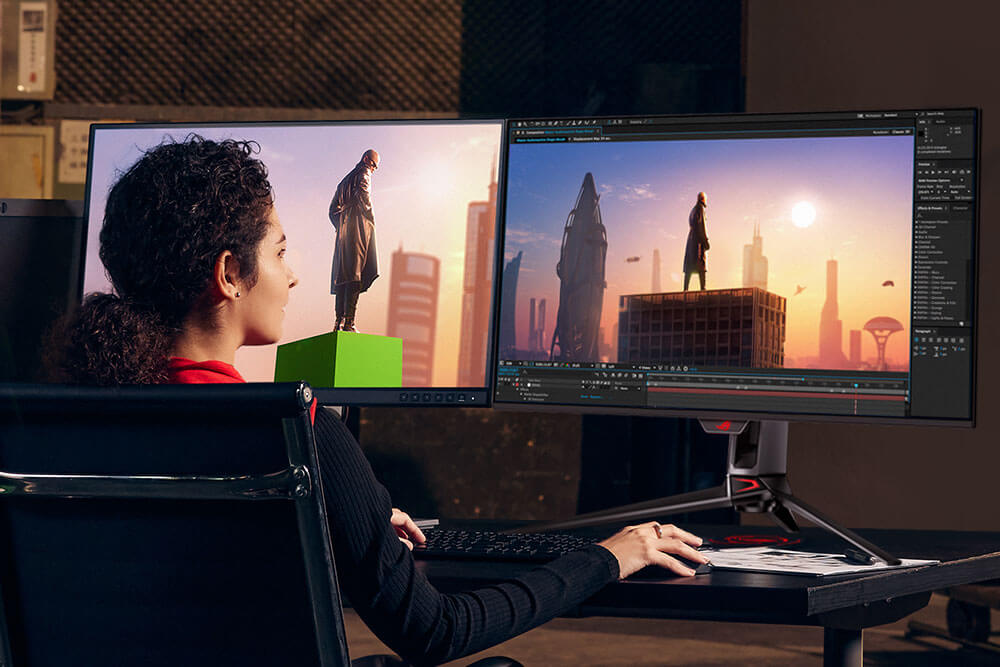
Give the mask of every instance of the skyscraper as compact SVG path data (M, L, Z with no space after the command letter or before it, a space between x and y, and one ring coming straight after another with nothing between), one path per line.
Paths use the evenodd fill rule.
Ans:
M464 271L458 368L458 386L481 386L484 378L489 337L490 312L492 305L497 183L496 176L496 159L494 159L488 191L488 200L468 203Z
M826 300L821 311L819 338L819 362L821 367L830 368L843 368L848 364L842 350L842 322L839 318L838 291L838 262L832 259L827 262Z
M403 342L402 351L402 382L405 387L432 386L433 362L440 275L440 259L428 254L405 252L401 246L393 253L391 263L387 331L388 336L401 338ZM475 384L481 384L484 378L480 376Z
M744 245L743 260L743 287L758 287L767 291L768 273L768 259L763 255L762 240L759 229L759 225L755 225L751 244Z
M546 318L546 299L542 298L538 305L537 328L536 334L538 341L538 350L547 350L545 338Z
M515 322L516 318L516 307L517 285L521 260L524 252L520 250L516 256L506 263L502 276L502 288L500 322L498 343L501 354L511 355L516 354L517 339Z
M529 302L529 333L528 348L530 352L537 352L548 349L545 346L545 330L546 300L543 298L538 301L536 310L536 300L533 296Z
M529 349L533 351L537 349L537 338L535 317L536 313L536 299L532 296L529 301L530 304L529 309L529 343L528 345Z
M862 361L862 345L861 330L853 329L849 333L849 358L852 368L860 368Z

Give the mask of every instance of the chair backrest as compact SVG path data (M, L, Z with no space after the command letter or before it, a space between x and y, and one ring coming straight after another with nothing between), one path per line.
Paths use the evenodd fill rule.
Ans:
M35 667L71 665L340 665L349 663L341 609L309 414L311 391L304 383L90 388L43 385L1 385L0 396L0 625L4 625L0 665Z

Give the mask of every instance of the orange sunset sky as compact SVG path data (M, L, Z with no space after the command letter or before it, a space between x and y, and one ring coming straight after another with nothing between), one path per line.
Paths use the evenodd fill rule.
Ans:
M682 290L682 269L689 214L699 191L708 192L707 231L711 245L707 262L708 289L742 287L743 245L751 243L755 224L759 226L769 264L768 290L787 298L786 366L806 367L818 355L820 313L826 297L826 261L834 258L839 263L839 314L843 324L842 350L849 354L849 329L861 329L872 316L890 316L900 321L906 330L892 336L886 353L891 367L908 367L913 167L913 138L880 136L601 143L511 146L510 157L505 259L524 251L518 284L517 319L518 348L528 346L528 298L547 298L547 340L552 336L560 284L555 272L563 228L587 172L594 173L608 242L606 270L607 282L601 321L609 337L617 319L619 295L650 292L653 249L660 249L662 292ZM871 334L862 333L862 359L877 355ZM793 207L804 202L811 215L793 218ZM894 287L881 286L890 279Z
M291 124L157 128L144 127L100 129L91 147L93 165L84 292L107 291L110 287L97 257L98 237L107 194L117 172L129 168L145 149L159 144L167 134L180 141L192 131L207 138L253 140L260 144L259 158L267 166L275 195L275 206L288 238L287 259L301 282L292 291L287 309L282 343L331 331L334 318L334 298L330 293L330 276L335 233L326 213L338 182L355 166L365 149L374 148L382 155L379 169L373 174L372 187L380 276L358 302L358 327L363 333L384 334L386 324L391 253L398 249L431 254L442 260L433 378L434 386L456 386L467 214L469 202L486 200L501 138L500 121L468 122L444 121L432 123ZM272 381L276 345L240 348L235 365L248 381Z

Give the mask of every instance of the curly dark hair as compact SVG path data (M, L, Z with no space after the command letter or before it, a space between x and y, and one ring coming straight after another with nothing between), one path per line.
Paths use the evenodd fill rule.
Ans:
M216 142L192 134L180 143L170 139L144 153L110 188L100 238L100 255L115 294L90 294L70 322L61 329L62 353L53 360L57 378L69 382L104 385L156 383L166 382L168 356L184 320L198 308L210 284L216 259L224 250L232 252L240 267L241 277L251 288L257 280L257 248L267 231L273 193L264 164L252 156L260 148L256 143L230 140Z

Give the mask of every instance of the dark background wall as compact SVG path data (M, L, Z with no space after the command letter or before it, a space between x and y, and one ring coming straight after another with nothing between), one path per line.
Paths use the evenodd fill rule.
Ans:
M428 0L373 2L348 2L332 0L176 0L166 2L59 0L56 55L56 103L266 108L304 108L457 112L460 84L463 6L461 0Z
M743 105L740 76L742 3L738 0L664 0L656 3L583 0L577 2L502 0L388 0L360 3L337 0L178 0L167 3L138 3L127 0L62 0L58 1L56 104L95 105L141 105L431 112L497 115L640 112L648 110L695 111L733 110Z
M740 0L580 1L397 0L357 3L336 0L184 0L166 2L59 0L56 53L57 94L34 118L31 109L15 109L18 119L49 123L62 118L160 120L266 120L477 115L490 116L728 112L743 108L743 4ZM364 448L398 504L419 515L554 518L575 513L581 484L588 507L647 498L714 482L713 461L721 461L724 443L704 449L691 444L699 436L686 420L606 419L483 410L361 409L357 425ZM82 186L56 188L61 197L82 197Z
M1000 468L1000 441L992 424L1000 395L1000 355L994 342L1000 330L999 268L991 256L1000 248L1000 231L994 221L1000 209L1000 191L996 188L1000 143L995 125L1000 115L1000 91L994 70L1000 58L996 29L1000 22L1000 10L996 4L967 0L945 3L923 0L879 2L852 0L833 3L810 0L792 3L749 0L747 7L747 66L746 109L752 111L909 108L944 106L980 106L983 110L981 178L980 274L978 368L978 425L974 430L805 424L791 426L789 475L797 493L850 526L1000 530L1000 509L996 500L996 473Z
M460 104L462 112L511 115L608 114L644 113L668 109L672 112L725 111L742 107L741 66L742 2L733 1L616 2L612 0L586 0L579 2L501 0L497 1L469 1L464 4Z
M1000 61L1000 41L993 35L1000 13L988 3L964 0L946 5L930 0L772 3L763 1L559 2L397 0L363 4L329 0L180 0L170 3L59 1L56 98L38 111L4 103L6 122L49 122L62 118L251 119L416 116L718 112L742 110L767 111L975 105L984 110L979 371L979 426L973 430L801 424L792 425L790 474L797 493L850 526L999 529L1000 518L989 498L1000 455L989 425L998 395L998 354L991 342L998 329L997 267L987 260L1000 241L990 221L998 206L996 188L997 141L989 123L1000 107L990 64ZM360 425L365 447L398 500L415 511L453 516L555 517L573 512L580 482L608 500L622 501L703 482L705 475L722 444L696 443L689 422L597 422L572 415L546 416L471 410L453 411L364 409ZM603 474L581 473L587 448L607 454ZM666 490L641 472L653 466L673 466ZM66 196L80 196L80 187L60 190Z
M998 205L995 189L997 144L989 124L1000 104L988 67L1000 59L1000 43L992 34L1000 16L988 3L965 0L943 6L930 0L771 3L760 0L635 2L393 1L362 4L330 0L181 0L171 3L59 1L56 98L35 115L5 104L6 119L46 123L58 118L261 119L416 116L721 112L742 110L766 111L972 105L984 107L981 256L987 260L1000 241L989 222ZM400 504L428 514L538 518L563 516L575 509L578 487L613 503L706 483L723 445L699 440L689 423L599 420L478 410L444 411L399 409L362 410L360 427L365 447ZM1000 454L988 427L998 395L996 348L989 343L997 331L997 268L986 260L981 265L979 372L979 426L973 430L801 424L792 425L790 473L796 492L850 526L998 529L1000 520L988 498ZM597 474L585 469L597 452ZM671 475L648 475L657 466Z

